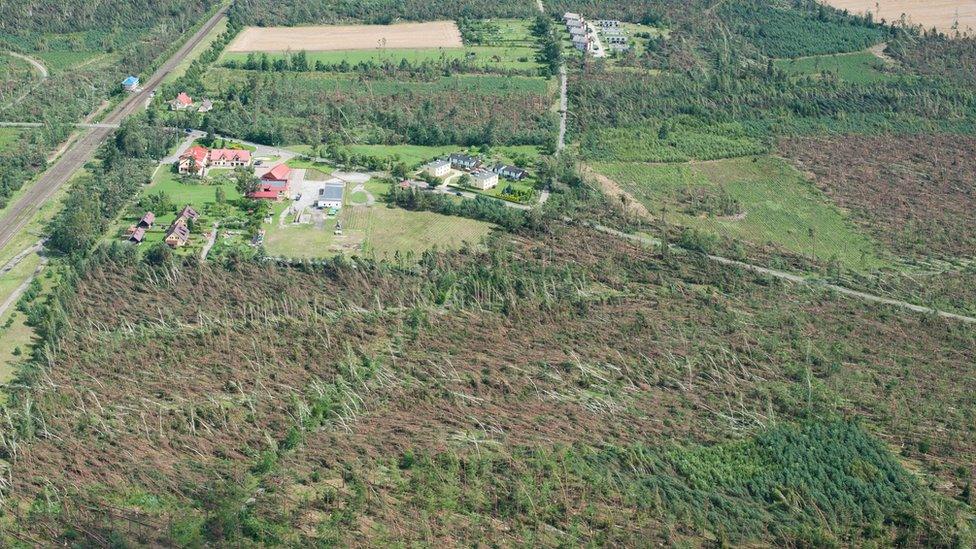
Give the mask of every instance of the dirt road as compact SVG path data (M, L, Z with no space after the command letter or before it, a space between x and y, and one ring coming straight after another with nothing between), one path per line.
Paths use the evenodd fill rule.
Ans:
M112 126L121 123L125 118L143 108L150 99L150 93L203 39L213 28L223 16L227 9L226 5L220 9L144 83L143 89L129 96L107 115L101 124L85 134L42 174L8 209L0 220L0 248L6 246L29 222L40 207L56 193L61 186L91 158L96 150L114 130Z

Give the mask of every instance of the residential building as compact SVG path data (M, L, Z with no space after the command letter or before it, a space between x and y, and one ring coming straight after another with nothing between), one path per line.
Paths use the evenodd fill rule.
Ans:
M137 224L137 227L147 229L152 227L155 221L155 216L153 212L146 212Z
M316 204L318 208L340 209L343 205L343 200L345 185L341 180L334 180L338 182L331 180L324 185L319 191L319 195Z
M452 164L450 161L441 159L428 163L425 167L425 172L434 177L442 177L450 172Z
M177 216L177 219L192 219L194 222L198 220L200 216L190 205L186 205L179 213Z
M609 28L604 28L600 29L600 33L604 36L616 36L625 34L621 28L611 27Z
M261 176L262 181L275 182L283 182L287 184L291 171L290 167L287 164L283 163L272 168Z
M492 168L492 171L502 177L516 181L520 181L528 176L528 172L525 170L512 165L498 164Z
M191 97L185 92L180 92L170 103L170 109L176 111L185 110L193 105L193 101Z
M137 227L129 236L128 240L137 244L141 243L144 240L145 236L146 229L142 227Z
M122 86L124 90L129 92L133 92L137 91L140 82L138 77L131 75L122 81Z
M250 166L251 160L251 155L250 151L241 149L214 149L210 151L209 160L209 167L228 167L233 168Z
M498 174L487 170L479 170L471 173L471 185L476 188L482 190L487 190L498 185Z
M198 109L198 113L203 113L210 112L213 108L213 102L208 99L204 99L201 103Z
M572 41L574 47L583 52L588 52L591 48L591 44L589 39L585 37L574 37Z
M604 29L615 28L620 28L620 20L598 20L596 23L598 26Z
M482 163L479 158L459 153L449 155L449 162L453 168L470 170L480 167Z
M202 146L197 145L189 148L180 156L177 162L178 173L196 175L202 177L206 175L208 165L209 153L208 149Z
M568 30L569 28L571 32L575 28L585 28L586 26L584 21L580 20L570 20L566 23Z
M566 12L563 17L564 21L569 22L569 21L574 20L578 21L582 19L581 15L574 13L570 12Z
M607 36L606 39L607 45L612 49L622 51L628 49L627 40L626 36Z
M585 37L588 33L588 29L581 27L570 27L569 30L571 38L580 37Z
M171 226L168 230L164 240L166 244L173 248L185 246L189 239L190 232L185 219L179 217Z

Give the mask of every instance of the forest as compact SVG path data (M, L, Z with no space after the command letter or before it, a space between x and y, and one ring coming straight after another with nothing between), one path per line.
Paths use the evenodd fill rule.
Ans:
M519 0L365 0L243 0L234 3L232 17L246 25L269 26L309 24L330 24L350 22L358 22L374 24L388 24L398 20L426 21L431 20L527 17L536 14L536 8L532 3Z

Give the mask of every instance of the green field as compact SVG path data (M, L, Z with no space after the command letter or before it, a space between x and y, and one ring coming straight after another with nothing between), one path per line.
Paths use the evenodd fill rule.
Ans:
M68 70L80 65L99 62L103 59L107 60L111 56L102 52L94 51L49 51L32 54L46 66L51 73Z
M711 160L758 154L766 152L766 145L748 133L742 125L737 123L721 123L707 124L688 116L677 116L666 120L650 122L637 127L612 127L600 129L585 135L582 146L585 157L597 160L612 160L635 162L684 162L692 160Z
M666 220L677 225L698 228L758 244L772 244L796 253L828 260L834 258L850 268L866 269L884 265L873 242L855 228L843 213L827 201L826 197L794 169L778 158L761 156L687 164L596 163L594 169L612 179L655 214L665 209ZM743 210L743 215L724 217L689 214L682 200L686 193L725 192L740 203Z
M825 72L834 73L840 80L851 83L870 83L895 78L892 74L886 71L885 63L871 52L857 52L848 54L814 56L796 59L780 59L775 61L775 67L795 76L818 75Z
M4 150L17 141L23 133L25 131L21 128L9 127L0 127L0 150Z
M458 152L476 153L479 151L455 145L434 146L412 145L349 145L345 147L352 154L400 160L412 167L416 167L433 159ZM503 161L512 162L516 158L527 159L530 164L535 162L542 153L538 147L531 145L499 146L490 148L491 156L496 157Z

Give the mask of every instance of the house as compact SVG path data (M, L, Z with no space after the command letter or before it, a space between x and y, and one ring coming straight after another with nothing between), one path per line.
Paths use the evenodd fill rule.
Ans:
M177 162L178 173L183 174L189 174L201 176L205 176L208 167L209 153L208 149L202 146L197 145L189 148L180 156Z
M138 77L131 75L122 81L122 86L124 90L129 92L133 92L137 91L140 82Z
M608 46L613 49L618 50L627 50L627 38L624 36L608 36L606 38Z
M291 171L290 167L286 164L282 163L272 168L261 176L262 181L275 182L283 182L287 185Z
M192 98L185 92L180 92L170 103L170 109L175 111L179 111L184 110L192 106L193 104Z
M619 28L620 24L620 20L599 20L595 23L599 26L604 29Z
M128 239L128 240L137 244L142 242L144 240L145 236L146 229L142 227L137 227L131 234Z
M155 221L155 216L153 212L146 212L137 224L137 227L147 229L152 227Z
M476 188L482 190L487 190L498 185L498 174L487 170L479 170L471 173L471 185Z
M319 195L316 204L318 208L340 209L343 204L343 200L345 185L341 180L331 180L326 183L324 187L319 190Z
M187 205L180 211L181 212L177 215L177 219L185 219L183 220L191 219L195 222L199 219L199 215L191 206Z
M450 172L452 164L450 161L440 159L431 162L426 165L424 169L430 176L437 177L442 177Z
M581 27L569 27L569 31L572 38L579 36L585 37L588 33L588 29Z
M616 28L610 27L612 28L604 28L600 30L601 34L604 36L617 36L625 34L620 28Z
M166 244L173 248L185 246L189 239L190 232L185 218L177 218L168 230L164 240Z
M570 12L566 12L563 17L564 21L568 22L572 20L576 20L578 21L582 19L582 17L578 14Z
M478 158L463 154L457 153L450 155L448 160L453 168L471 170L480 167L482 163Z
M229 167L233 168L250 166L251 160L251 155L250 151L241 149L214 149L210 151L209 162L209 167Z
M581 20L570 20L566 23L568 30L569 28L571 32L574 29L582 29L586 27L585 23Z
M528 176L528 172L525 170L511 165L497 164L492 169L492 171L502 177L517 181L520 181Z
M281 191L274 188L269 185L262 185L259 188L247 194L247 197L256 200L274 200L276 201L281 199L284 193Z
M588 38L584 37L573 37L572 43L574 47L583 52L591 51L591 44Z
M198 109L198 113L203 113L210 112L213 108L213 102L208 99L204 99L201 103Z

